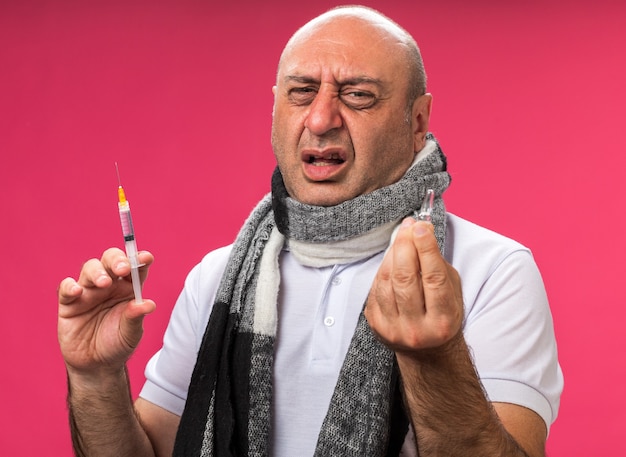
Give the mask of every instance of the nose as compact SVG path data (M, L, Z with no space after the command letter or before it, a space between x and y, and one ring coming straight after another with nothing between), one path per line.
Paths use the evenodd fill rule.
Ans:
M325 89L320 88L314 100L309 106L309 111L305 121L304 126L315 135L321 136L332 130L343 126L343 121L339 109L340 101L337 94Z

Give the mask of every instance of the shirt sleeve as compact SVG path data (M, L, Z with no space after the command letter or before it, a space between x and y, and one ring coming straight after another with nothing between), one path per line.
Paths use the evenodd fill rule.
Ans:
M562 374L557 359L557 351L552 318L543 282L530 251L521 247L506 253L486 272L485 279L477 290L471 302L466 302L466 318L464 334L473 356L475 365L487 395L491 402L505 402L521 405L538 413L544 420L548 430L556 418L563 384Z
M146 381L140 393L141 397L177 415L181 415L186 401L188 388L202 338L211 312L217 289L229 255L230 247L225 247L209 253L200 263L193 268L186 278L184 287L175 305L163 339L163 346L149 361L145 370Z

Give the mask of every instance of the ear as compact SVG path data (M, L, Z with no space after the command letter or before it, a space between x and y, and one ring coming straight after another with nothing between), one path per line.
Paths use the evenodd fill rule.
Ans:
M417 98L413 104L411 117L414 145L414 152L417 153L425 146L425 137L428 132L430 116L432 107L432 96L429 92Z
M275 84L272 88L272 92L274 97L274 100L272 108L272 118L274 117L276 102L277 87Z

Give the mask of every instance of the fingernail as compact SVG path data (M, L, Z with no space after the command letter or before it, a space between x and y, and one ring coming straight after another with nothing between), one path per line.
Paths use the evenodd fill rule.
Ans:
M108 276L109 275L104 272L103 272L99 274L99 276L95 279L95 283L100 285L104 284L102 283L107 280Z
M412 218L408 217L404 219L401 224L402 227L409 227L415 223L416 221Z
M413 231L415 235L420 236L424 235L428 233L428 228L426 224L425 223L421 223L419 224L415 224L413 228Z

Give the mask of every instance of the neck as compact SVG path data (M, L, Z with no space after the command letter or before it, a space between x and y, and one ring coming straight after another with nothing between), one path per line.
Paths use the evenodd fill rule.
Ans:
M333 206L327 207L304 204L290 197L287 192L279 168L276 169L272 178L272 203L277 229L286 237L289 248L303 264L315 266L348 262L364 258L382 250L387 246L394 228L402 219L415 213L419 208L427 190L432 187L439 198L449 183L449 176L445 170L445 159L436 141L430 136L425 146L415 157L413 162L403 177L395 183Z

